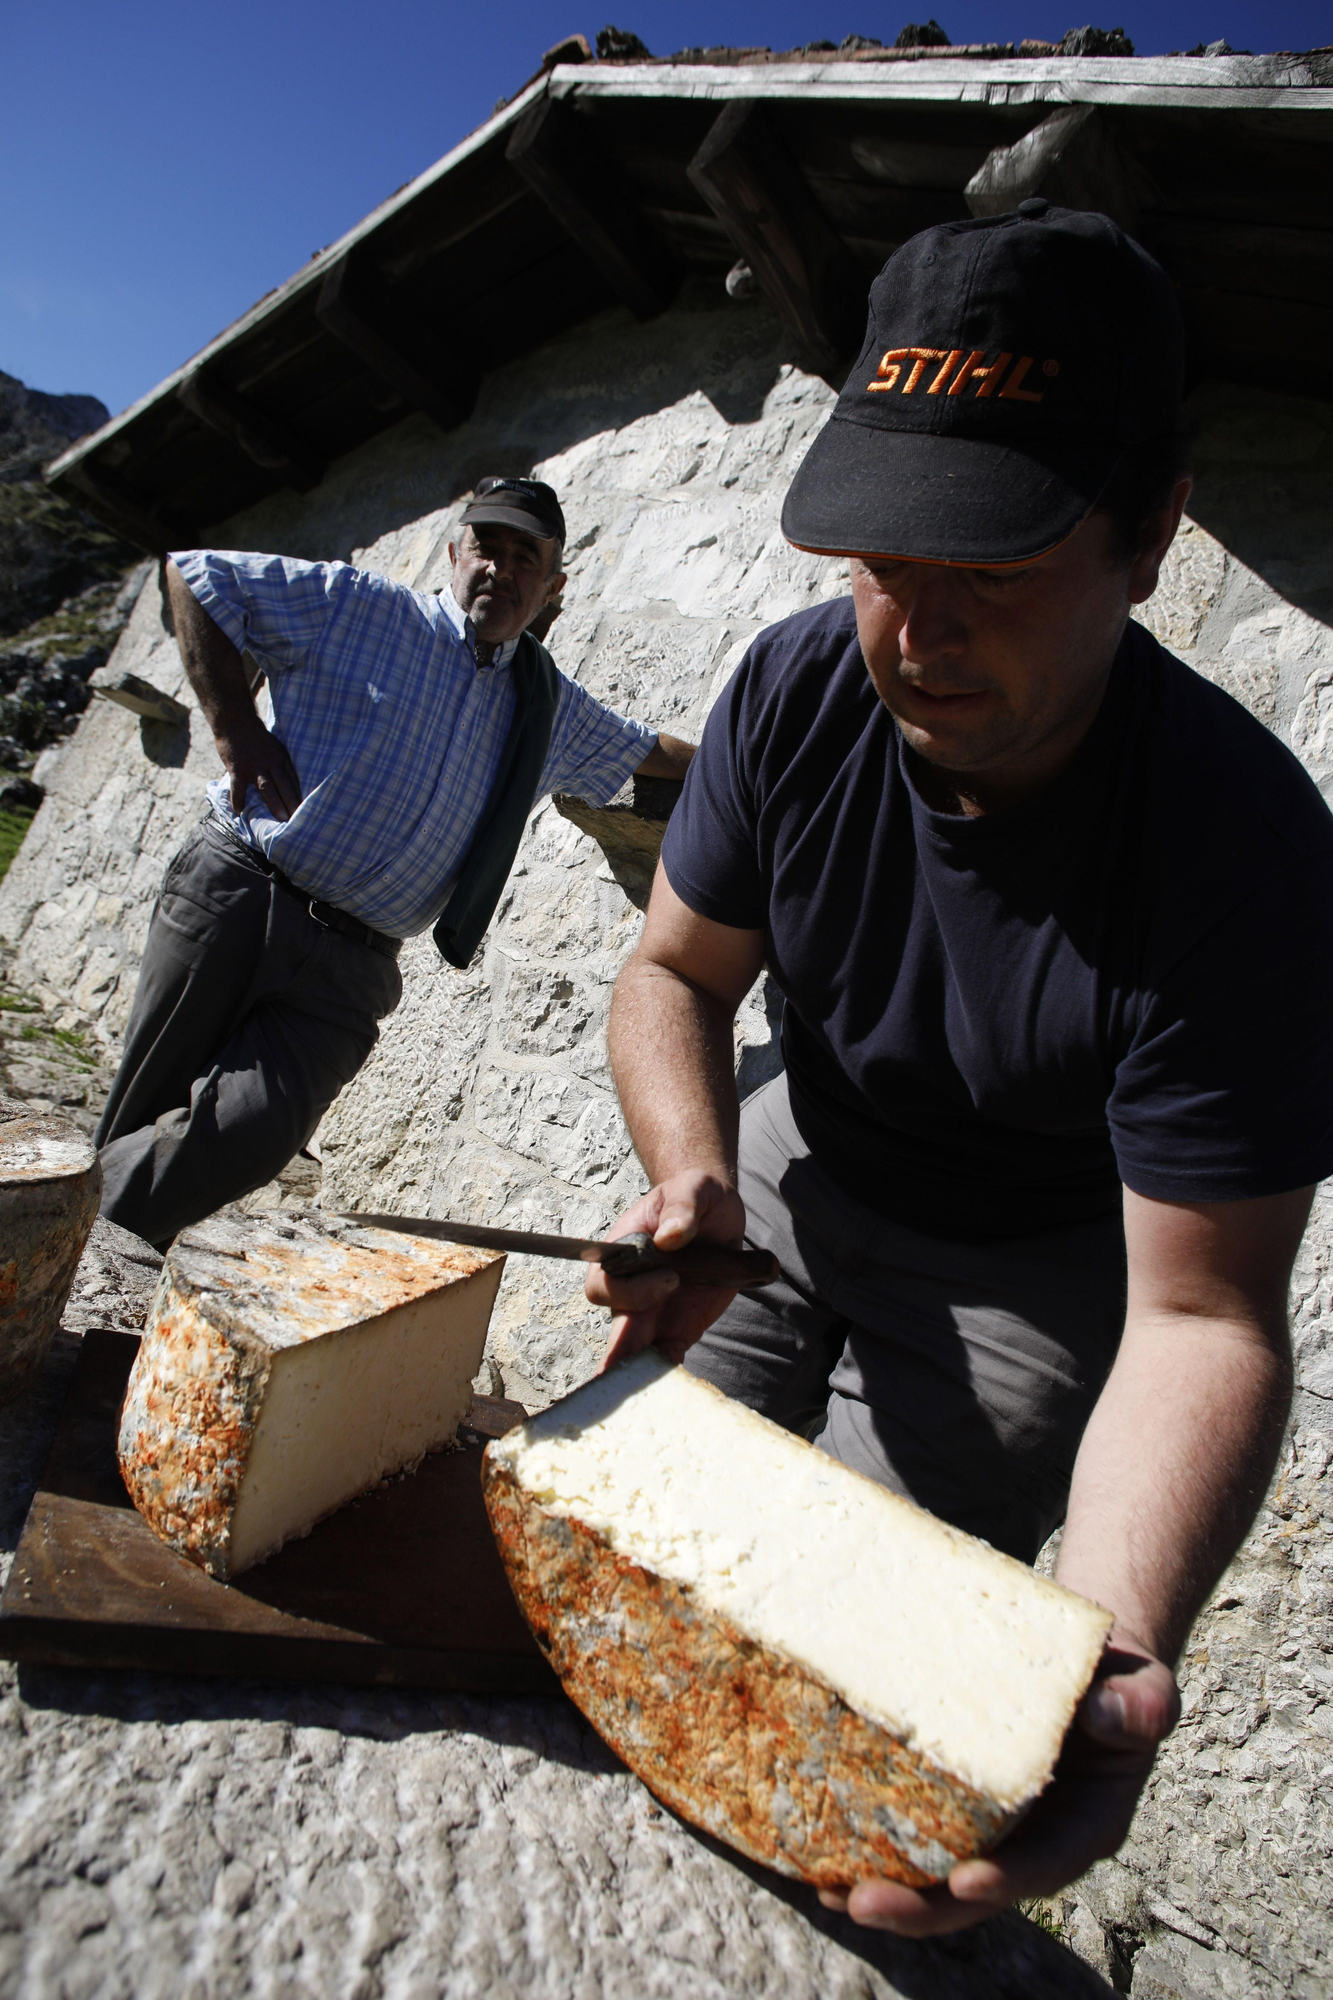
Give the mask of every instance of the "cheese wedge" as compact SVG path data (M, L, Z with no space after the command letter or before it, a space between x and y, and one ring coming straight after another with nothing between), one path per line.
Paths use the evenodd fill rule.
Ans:
M214 1218L182 1232L169 1251L122 1405L119 1466L134 1504L165 1542L219 1579L233 1578L352 1498L451 1441L468 1407L505 1258L498 1254L278 1212L234 1222Z
M827 1888L877 1874L918 1886L944 1878L955 1863L995 1846L1047 1784L1078 1701L1090 1683L1112 1621L1105 1611L942 1522L649 1352L591 1383L488 1447L482 1468L488 1511L517 1600L568 1693L621 1758L671 1808L757 1861Z

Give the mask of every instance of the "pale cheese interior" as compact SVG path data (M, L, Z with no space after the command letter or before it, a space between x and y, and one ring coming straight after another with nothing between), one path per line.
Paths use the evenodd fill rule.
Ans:
M481 1363L489 1318L504 1262L493 1258L480 1268L358 1324L306 1337L275 1352L232 1515L227 1574L235 1576L345 1502L452 1438L472 1401L471 1383Z
M538 1504L600 1532L616 1552L693 1591L695 1601L819 1676L848 1702L1008 1810L1026 1802L1047 1782L1075 1706L1091 1678L1112 1620L1104 1611L890 1493L650 1352L599 1378L489 1448Z

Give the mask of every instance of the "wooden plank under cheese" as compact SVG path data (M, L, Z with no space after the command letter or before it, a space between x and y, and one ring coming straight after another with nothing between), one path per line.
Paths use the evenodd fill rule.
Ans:
M503 1255L278 1212L234 1222L214 1218L180 1233L169 1251L122 1407L118 1451L121 1472L134 1504L163 1540L218 1579L234 1577L340 1506L452 1440L467 1409L504 1263Z
M517 1600L570 1696L623 1760L674 1810L758 1861L827 1888L877 1874L922 1886L1001 1840L1048 1782L1077 1703L1091 1681L1112 1621L1106 1612L899 1498L650 1352L597 1379L487 1448L482 1470L488 1510Z

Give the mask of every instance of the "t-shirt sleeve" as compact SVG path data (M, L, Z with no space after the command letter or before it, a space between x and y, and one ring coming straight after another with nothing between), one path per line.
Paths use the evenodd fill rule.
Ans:
M280 674L311 662L319 652L358 573L344 563L314 563L268 554L205 549L174 552L170 555L196 599L238 651L249 653L269 674Z
M749 667L748 655L711 711L685 781L682 796L668 825L661 856L668 880L680 899L697 914L724 925L744 929L764 929L768 910L759 855L756 808L751 786L744 773Z
M562 674L559 679L558 704L538 794L567 790L597 806L609 803L656 744L657 736L654 730L601 704L586 689Z
M1133 1192L1160 1200L1209 1202L1259 1198L1312 1184L1333 1173L1333 853L1294 858L1262 892L1248 896L1188 950L1148 994L1132 1044L1117 1068L1107 1114L1121 1178Z

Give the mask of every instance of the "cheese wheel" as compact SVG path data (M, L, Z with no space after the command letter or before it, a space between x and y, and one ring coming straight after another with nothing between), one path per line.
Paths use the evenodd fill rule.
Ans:
M504 1263L503 1255L279 1211L235 1221L213 1218L181 1233L169 1250L126 1391L119 1429L119 1466L134 1505L165 1542L220 1580L236 1576L349 1500L450 1442L467 1412Z
M99 1206L102 1184L101 1168L90 1140L70 1121L54 1114L36 1113L25 1102L0 1099L0 1404L14 1398L31 1382L54 1336Z
M871 1874L923 1886L1000 1841L1049 1782L1066 1730L1098 1664L1112 1620L1105 1611L919 1509L648 1351L489 1445L482 1468L488 1512L518 1602L571 1697L620 1757L672 1809L757 1861L820 1886L840 1888Z

